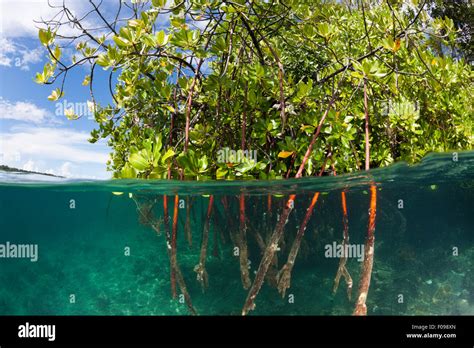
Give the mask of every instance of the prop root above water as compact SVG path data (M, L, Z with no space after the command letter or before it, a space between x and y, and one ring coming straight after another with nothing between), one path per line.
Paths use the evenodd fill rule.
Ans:
M347 256L345 253L340 259L338 268L336 276L334 281L333 292L334 295L337 291L341 276L343 276L345 280L347 287L347 295L349 300L351 300L353 281L347 269L346 264L347 260ZM341 191L341 196L343 216L343 240L342 244L344 252L346 250L346 246L349 242L348 223L348 218L345 191Z
M278 244L284 231L284 228L288 220L289 215L293 209L296 195L292 193L286 203L276 227L271 237L261 261L255 278L251 288L250 289L242 311L242 315L246 315L249 311L254 309L255 305L254 301L262 285L271 262L278 248ZM302 177L305 165L309 159L324 122L334 102L338 92L336 87L330 101L316 129L315 130L309 145L295 177L298 178Z
M370 196L370 200L369 219L367 236L365 244L364 258L362 272L358 292L356 305L353 314L356 315L367 315L367 310L366 301L370 284L374 253L374 242L375 238L374 233L375 229L376 207L377 193L376 186L373 184L370 188L371 195Z
M195 266L194 270L197 274L197 279L201 284L203 292L208 286L208 275L205 266L207 254L207 250L209 237L209 233L210 221L212 212L214 197L213 195L210 195L206 217L202 235L201 248L200 255L199 264Z
M302 223L301 223L294 241L288 256L287 263L283 266L278 275L278 290L282 297L284 297L287 289L291 286L291 274L305 231L319 197L319 192L314 193L314 194L309 207L308 208ZM328 154L325 159L318 175L318 176L322 176L326 166L328 160L332 155L331 151L328 151Z

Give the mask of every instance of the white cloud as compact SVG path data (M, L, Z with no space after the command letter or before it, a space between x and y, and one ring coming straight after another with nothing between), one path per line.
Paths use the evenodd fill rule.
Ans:
M60 176L69 177L73 176L71 172L72 167L72 163L70 162L64 162L59 169L59 174Z
M67 177L76 178L102 179L110 178L110 174L106 171L106 165L109 150L104 141L92 144L87 141L89 133L66 128L60 128L25 126L15 126L8 130L0 133L0 163L13 167L54 174Z
M35 162L30 159L25 163L23 164L22 168L23 170L34 171L39 171L37 166L36 166Z
M12 41L8 40L4 38L0 37L0 65L2 66L6 66L10 67L12 64L13 57L11 55L16 52L15 46Z
M16 43L9 39L0 36L0 66L12 67L16 67L27 71L29 70L29 65L37 63L41 61L44 53L44 50L41 48L30 49L23 45Z
M48 110L39 107L32 103L23 101L12 102L4 99L0 96L0 119L8 119L29 122L37 123L41 123L46 121L50 119Z
M76 163L84 163L105 164L108 158L108 155L104 144L91 144L86 140L90 137L88 133L70 129L60 128L36 127L26 126L28 127L14 127L7 133L0 133L1 138L0 149L4 157L11 158L13 154L20 153L21 158L31 158L36 155L44 161L53 160Z
M15 37L37 37L38 33L38 25L35 21L52 19L62 9L58 8L51 8L48 4L48 0L0 0L0 35L11 38ZM66 1L67 6L73 13L77 13L77 16L84 14L84 9L91 5L87 1L81 0L75 0L73 1ZM54 6L62 5L62 0L53 0L49 2ZM67 27L63 27L63 33L70 33L77 30Z
M86 179L104 179L105 177L101 177L96 175L86 174L78 174L77 170L81 167L79 165L75 165L68 161L64 162L55 168L40 169L45 166L45 160L34 161L30 159L23 164L19 166L21 169L29 171L38 172L60 176L65 178Z

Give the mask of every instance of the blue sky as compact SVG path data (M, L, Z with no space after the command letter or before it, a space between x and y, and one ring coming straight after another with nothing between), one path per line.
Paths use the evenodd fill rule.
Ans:
M41 72L48 56L46 50L39 42L37 21L42 18L46 20L51 19L58 13L58 9L50 8L47 0L0 0L0 163L18 168L51 173L73 178L109 179L112 173L106 171L106 164L110 151L104 139L94 144L87 142L91 130L96 127L91 115L83 115L79 120L71 121L65 117L64 110L73 106L77 114L82 114L78 110L87 110L87 105L91 98L88 86L82 86L83 78L90 73L90 65L85 65L69 71L64 90L65 96L58 101L52 102L47 99L53 89L60 87L61 79L54 85L38 85L33 80L37 72ZM108 86L108 73L97 67L94 73L94 97L102 106L112 102ZM80 18L92 9L88 0L65 0L67 6L76 17ZM110 21L115 18L117 7L117 0L102 0L101 13ZM105 23L95 14L85 18L82 23L86 29L103 27ZM158 27L166 28L169 23L169 14L161 14L157 23ZM63 49L62 58L71 64L73 49ZM68 35L79 34L76 28L62 27L59 33ZM197 29L202 29L206 22L195 23L189 19L189 24ZM122 6L121 18L130 14L126 8ZM62 0L49 0L52 5L62 4ZM101 0L94 0L94 4L100 4ZM132 0L121 0L130 4Z
M88 73L88 66L80 67L68 75L64 97L55 103L46 98L58 85L38 85L33 80L37 71L41 71L46 59L46 50L39 42L34 20L50 18L58 11L48 7L47 0L0 0L0 163L19 168L52 173L69 177L107 179L112 175L106 171L106 162L110 151L104 140L91 144L87 141L90 132L96 125L88 114L75 121L68 121L63 112L64 103L73 103L74 107L80 108L90 100L89 87L82 86L81 82ZM94 91L101 104L110 102L110 96L105 81L96 68ZM69 0L68 5L78 14L82 13L91 6L84 0ZM117 4L110 1L104 1L106 5ZM88 22L92 26L98 23Z

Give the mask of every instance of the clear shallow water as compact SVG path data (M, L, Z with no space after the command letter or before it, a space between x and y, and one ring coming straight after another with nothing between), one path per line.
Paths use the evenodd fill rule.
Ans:
M102 181L39 181L40 177L6 173L0 175L0 244L37 244L39 260L0 258L0 314L173 315L190 314L185 304L170 296L170 270L165 233L159 234L140 220L136 202L157 201L152 211L157 220L163 217L163 195L167 193L169 209L172 217L175 193L188 205L191 201L190 214L192 247L185 236L186 206L178 210L177 257L194 306L200 315L240 314L248 292L242 288L238 258L233 240L239 225L239 194L245 195L250 272L252 281L261 258L258 235L265 240L273 231L288 195L292 193L297 195L277 256L279 270L284 263L314 192L322 192L306 230L292 274L291 285L283 299L272 285L272 276L263 286L256 300L255 315L340 315L352 313L357 290L361 263L349 257L347 267L354 281L352 301L347 299L344 281L340 283L338 292L333 296L332 287L340 259L325 256L326 247L342 240L341 190L346 190L350 240L352 245L363 245L367 231L370 182L377 184L377 206L374 267L367 303L369 315L459 314L474 315L474 152L463 152L454 162L451 154L430 155L418 165L411 167L401 163L388 168L353 175L282 181L224 182ZM209 286L204 293L193 269L198 264L209 194L214 196L214 209L211 216L206 264ZM268 194L272 197L271 214L268 213ZM224 210L223 197L229 204Z

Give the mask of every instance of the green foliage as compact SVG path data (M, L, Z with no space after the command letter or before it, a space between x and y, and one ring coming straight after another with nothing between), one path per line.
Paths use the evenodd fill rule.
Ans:
M473 144L473 72L471 66L454 54L446 54L449 48L457 46L457 30L451 18L431 18L428 6L422 7L422 1L391 1L382 3L364 0L364 12L359 2L323 1L278 1L260 2L188 1L169 4L165 1L153 0L150 6L137 7L134 19L128 20L107 39L96 36L94 42L81 42L75 48L78 57L83 57L115 75L118 83L112 88L114 103L105 106L95 105L95 119L99 127L91 133L91 142L106 138L113 151L108 166L117 178L159 178L224 179L251 178L270 179L294 176L333 94L337 95L305 168L304 175L316 175L329 152L339 173L359 170L364 160L364 82L367 86L369 108L371 167L385 166L397 160L415 162L430 151L471 149ZM38 83L51 83L64 68L56 61L60 59L60 39L54 35L55 28L40 29L39 37L42 44L51 48L52 59L36 77ZM258 159L249 159L240 152L240 161L218 162L216 153L223 148L257 151ZM166 6L171 6L169 27L165 29L157 25ZM83 86L93 84L92 71L84 79ZM62 96L62 90L56 89L49 100L56 100ZM186 118L189 118L189 139L186 141ZM197 29L189 19L190 13L201 29ZM245 148L241 149L243 131Z

